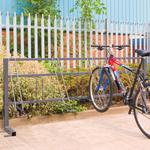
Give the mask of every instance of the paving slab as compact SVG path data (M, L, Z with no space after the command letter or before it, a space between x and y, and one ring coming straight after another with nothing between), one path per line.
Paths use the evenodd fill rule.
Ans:
M106 115L100 115L87 118L75 119L62 121L52 122L41 124L35 124L31 125L31 124L18 126L14 127L17 132L17 137L3 137L7 133L0 132L0 150L150 150L150 139L148 139L141 133L136 124L133 115L128 115L127 112L123 111L118 113L106 113Z

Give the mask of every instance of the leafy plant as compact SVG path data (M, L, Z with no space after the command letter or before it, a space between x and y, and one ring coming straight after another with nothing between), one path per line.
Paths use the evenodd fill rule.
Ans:
M53 28L54 24L55 17L58 18L60 18L60 11L58 5L57 5L59 0L25 0L27 1L21 0L17 0L17 8L22 10L22 13L23 11L25 17L24 18L24 24L27 24L27 15L28 17L30 13L31 19L31 24L34 25L35 13L37 16L37 22L38 26L41 26L41 19L43 14L44 20L44 25L47 26L48 26L48 17L49 15L51 19L51 23L50 23ZM42 54L41 51L41 43L42 31L40 30L38 30L38 39L38 55L40 58ZM44 35L45 43L44 42L45 48L45 54L47 58L48 50L48 32L45 32L47 30L44 30ZM31 46L34 50L35 46L35 35L34 37L35 30L33 29L31 29ZM52 52L53 54L54 40L54 32L52 29L51 34L51 44ZM24 31L25 41L27 41L28 30L25 29ZM27 44L26 42L25 49L25 56L27 56L28 52ZM60 38L59 34L61 33L58 33L58 38L57 36L58 42L58 46L59 44ZM32 51L32 57L34 57L34 51ZM18 33L18 38L20 35L20 33ZM19 24L21 23L19 22L18 22Z
M87 1L83 0L76 0L75 2L75 6L69 11L73 12L79 8L80 8L81 14L81 18L83 19L90 20L94 19L94 15L96 14L98 15L102 14L106 14L106 9L107 11L106 6L107 5L103 3L102 0L85 0Z
M65 96L65 93L63 89L63 85L59 82L58 84L58 78L54 76L44 77L29 78L21 77L17 78L13 77L13 79L10 75L9 86L9 97L10 101L17 101L38 100L43 100L51 98L62 98L62 101ZM79 112L78 111L86 110L85 109L85 107L80 105L79 101L74 100L72 101L50 102L48 103L23 104L24 112L28 114L28 118L34 115L48 115L54 113ZM48 73L48 70L42 64L37 61L31 61L29 62L13 62L9 63L9 74L15 73L20 74L39 74ZM0 108L0 114L2 114L2 109L3 101L2 103L3 93L3 58L7 56L3 53L1 53L0 56ZM10 106L9 111L11 117L15 116L16 115L16 111L14 107L15 106ZM17 107L17 109L20 114L20 111ZM19 104L18 107L20 107L21 108Z
M31 15L35 15L35 14L47 16L50 15L52 17L59 16L60 11L57 5L58 0L17 0L18 4L17 7L22 10L23 10L24 14L27 15L30 13Z
M59 65L61 64L57 62L59 61L43 61L42 63L47 70L51 73L58 73L63 72L64 68L63 68Z

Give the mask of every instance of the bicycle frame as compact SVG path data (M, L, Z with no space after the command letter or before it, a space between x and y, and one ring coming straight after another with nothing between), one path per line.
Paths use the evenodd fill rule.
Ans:
M99 82L96 90L98 91L101 87L101 83L102 85L104 71L108 72L112 78L114 82L115 82L118 89L119 91L120 89L120 88L117 82L117 78L115 74L116 71L118 71L116 67L116 65L117 65L134 74L135 76L133 83L133 84L130 91L128 95L123 96L124 100L129 102L125 104L127 104L132 108L134 107L135 108L134 102L133 93L134 92L136 83L138 78L140 78L142 82L141 84L143 85L144 83L144 77L141 75L140 70L142 66L144 63L144 58L141 58L141 61L139 65L137 70L135 71L131 68L121 63L121 61L117 60L115 56L113 54L109 54L111 55L109 56L105 66L101 69ZM107 78L104 84L103 89L104 90L106 90L107 86L109 83L108 79ZM141 111L144 111L140 109L136 107L136 109L137 109ZM127 92L126 90L125 92Z

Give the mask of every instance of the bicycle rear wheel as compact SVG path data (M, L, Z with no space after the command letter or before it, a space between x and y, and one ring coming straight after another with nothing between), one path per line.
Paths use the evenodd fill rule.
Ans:
M89 94L93 105L95 109L99 112L105 112L109 107L112 101L112 84L109 74L106 70L105 68L100 69L100 67L98 67L94 69L90 78L89 85Z
M146 137L150 138L150 86L146 86L148 87L144 88L144 90L140 88L137 93L136 96L135 102L134 115L136 122L139 128Z

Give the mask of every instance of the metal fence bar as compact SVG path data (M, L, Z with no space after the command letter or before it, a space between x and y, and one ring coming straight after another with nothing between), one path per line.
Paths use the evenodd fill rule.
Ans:
M64 56L64 45L63 32L64 31L63 28L63 19L61 17L60 24L60 44L61 48L60 46L60 52L61 54L60 55L62 59ZM61 67L65 66L64 65L64 61L61 61Z
M104 36L105 34L104 38L104 41L105 45L109 45L109 41L108 38L109 40L108 31L109 33L108 26L109 20L106 18L104 22L105 24L104 26L105 30L104 34L105 32ZM106 48L106 56L105 54L106 59L108 59L108 55L107 50Z
M41 48L42 54L42 58L45 58L45 33L44 26L45 28L44 21L44 17L42 14L41 23ZM56 39L55 43L56 41L55 45L56 44L55 46L57 46L57 44L56 40L57 41ZM57 24L55 24L56 26L57 29ZM56 31L57 31L57 30L56 29ZM56 34L56 36L57 36L57 35Z
M6 52L8 57L10 53L10 23L9 18L10 20L9 16L9 12L7 12L6 19Z
M84 25L84 54L85 52L84 57L87 58L87 20L85 20ZM86 60L85 65L84 67L87 68L87 62Z
M101 28L102 26L101 30L100 35L101 33L101 40L100 44L103 45L104 43L104 36L105 28L103 28L103 26L104 22L100 22ZM101 57L106 57L104 55L104 51L101 52Z
M22 101L24 102L17 101L16 104L28 104L41 103L53 102L54 100L56 102L61 101L62 103L62 98L50 98L52 99L40 100L34 100ZM85 100L83 101L88 100L89 100L89 96L83 96L79 97L70 97L69 99L67 98L63 98L63 100L76 100L74 99L78 100L82 100L80 101ZM13 102L8 103L11 104L11 105L15 103Z
M110 22L110 34L111 34L110 39L110 43L112 46L113 42L113 22Z
M92 20L90 23L90 29L91 27L90 34L90 58L94 57L93 56L92 51L92 47L91 46L93 42L93 33ZM93 65L93 61L91 59L90 61L90 65L92 66Z
M130 28L130 56L133 57L133 38L132 34L133 30L133 25L131 23ZM131 63L133 63L133 60L130 60Z
M52 52L51 49L51 19L49 15L48 18L48 58L51 58L52 54L50 53ZM62 29L61 31L63 32ZM62 56L62 55L61 54L61 56Z
M71 57L70 56L70 36L69 29L70 31L69 24L69 18L67 18L66 23L66 28L67 36L66 34L67 42L67 58ZM67 69L70 69L70 63L71 62L67 61Z
M17 56L17 28L16 28L16 25L17 25L17 20L16 20L16 13L14 13L14 17L13 17L13 24L14 24L14 27L13 27L13 44L14 44L14 51L13 54L14 54L14 56ZM22 46L22 41L21 41L21 46ZM21 40L22 40L22 36L21 36ZM22 35L22 32L21 32L21 35ZM21 30L22 31L22 30ZM22 55L21 56L22 56Z
M147 40L146 45L146 50L148 50L149 46L149 25L148 23L146 29L146 33L147 37L146 35L147 39L146 42Z
M2 35L3 37L2 30L2 13L0 11L0 53L2 50Z
M31 58L31 17L29 13L28 18L28 58Z
M79 20L78 25L78 33L79 47L79 53L78 57L81 58L81 42L82 38L81 37L82 33L81 35L81 20ZM79 67L81 67L81 61L79 61Z
M96 20L96 24L95 33L96 45L98 45L98 20ZM96 57L98 57L98 51L96 49ZM98 65L98 60L96 60L96 65Z
M73 31L73 58L77 57L76 56L76 37L75 24L75 22L76 24L75 19L73 19L73 27L72 25ZM74 59L73 64L73 68L76 68L76 61ZM62 58L63 58L63 57L62 56Z
M24 77L30 77L28 78L33 77L40 77L51 76L55 76L56 74L56 73L47 73L45 74L16 74L18 75L14 74L9 74L8 77L17 77L15 78ZM88 75L89 74L90 76L91 72L66 72L64 73L58 73L57 72L57 76L67 75L65 76L75 76L84 75Z
M135 23L135 31L134 29L135 33L134 36L135 34L135 39L134 37L135 41L135 44L134 49L137 49L138 48L137 43L138 45L138 24ZM134 52L135 56L136 57L137 57L137 53ZM135 62L136 63L137 63L136 59Z
M116 34L116 45L118 45L118 25L120 24L116 23L116 32L115 30ZM116 50L116 57L120 56L118 54L118 50Z
M42 60L48 61L46 60L53 61L57 61L55 60L63 61L72 60L70 61L75 60L79 60L77 61L82 60L89 60L87 61L92 60L98 60L96 59L100 60L99 59L105 60L106 58L107 57L95 58L91 57L93 58L9 58L9 61L44 61ZM116 57L116 59L134 59L132 60L137 59L140 57L126 57L128 58L124 57L123 58L119 57Z
M120 45L123 45L124 43L124 36L123 31L125 31L124 28L124 23L121 23L120 26ZM121 52L121 57L123 57L124 56L123 52L125 51L123 49Z
M55 16L54 23L54 56L56 59L58 55L57 52L57 18Z
M141 35L142 31L142 27L140 23L139 25L139 49L142 49L142 33Z
M34 29L34 36L35 42L34 46L35 50L35 58L38 58L38 21L37 14L35 14L34 23L35 28Z
M129 28L126 22L125 24L125 45L129 45L128 38L129 38L128 33L128 28ZM125 57L128 57L129 53L129 48L126 47L125 50ZM130 60L127 59L126 61L128 62Z
M146 25L144 23L144 50L146 50Z
M24 16L23 16L23 13L21 14L20 20L21 20L20 25L22 26L20 28L21 28L21 57L24 57ZM17 52L16 52L16 55L17 55ZM15 18L14 18L15 19ZM16 35L17 36L17 35ZM14 41L15 42L15 41ZM14 44L15 44L15 43Z
M5 131L6 132L10 135L12 136L16 136L16 132L12 129L9 127L9 106L8 91L8 59L4 59L3 62L4 77L3 75L4 79L4 90L3 88L4 92L3 107L3 116L4 122L3 126Z

